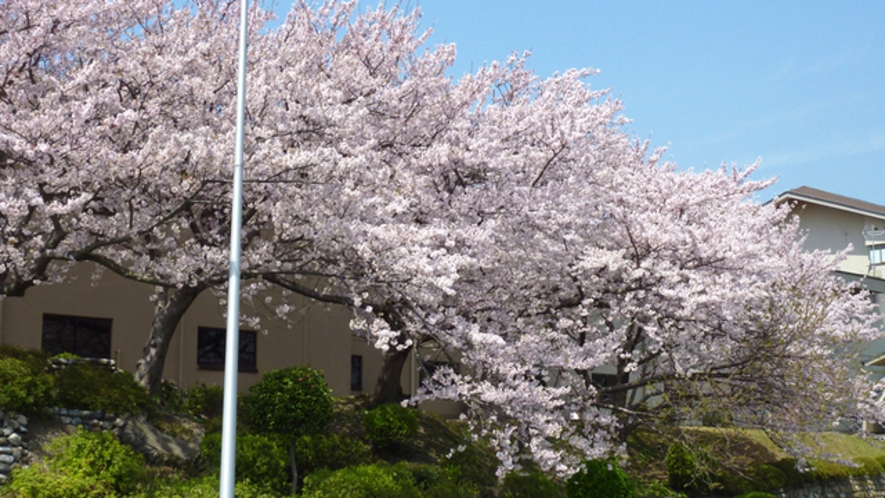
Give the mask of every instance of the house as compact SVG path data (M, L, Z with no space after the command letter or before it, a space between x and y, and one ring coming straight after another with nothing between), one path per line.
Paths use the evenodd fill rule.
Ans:
M835 253L851 245L846 259L841 263L837 274L847 281L859 281L871 294L871 298L877 306L880 314L885 314L885 230L885 206L802 186L779 195L772 201L778 204L788 203L800 220L800 228L805 238L804 247L808 250L829 250ZM866 345L862 355L865 366L878 375L885 375L885 338Z
M97 281L91 277L95 269L91 263L80 263L74 267L68 282L32 287L23 296L0 299L0 343L45 350L55 353L66 351L89 357L104 357L114 359L120 368L133 373L148 337L154 314L152 286L125 279L107 271ZM260 315L261 331L241 327L238 388L244 391L259 380L262 372L293 365L310 365L323 371L335 397L371 391L381 366L382 356L366 339L355 336L348 325L352 315L346 308L315 302L300 296L287 296L290 305L298 310L289 321L280 320L270 309L262 309L260 304L242 307L242 312ZM223 384L223 370L226 320L224 316L226 309L211 292L204 292L192 305L179 324L165 362L164 377L187 389L200 384ZM404 393L416 392L418 382L417 368L406 368L402 380Z

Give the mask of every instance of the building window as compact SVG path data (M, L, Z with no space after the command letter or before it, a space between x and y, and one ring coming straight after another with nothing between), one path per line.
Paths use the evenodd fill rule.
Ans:
M198 327L198 333L197 360L198 368L208 370L224 370L226 339L226 329L222 328ZM239 330L239 345L238 372L257 372L257 332L248 330Z
M351 355L350 388L353 391L363 391L363 357L360 355Z
M112 319L107 319L64 315L44 314L42 325L42 350L52 355L64 353L72 353L85 358L111 358L111 341Z
M598 389L613 387L618 385L618 376L614 374L609 374L593 373L591 376L591 383ZM614 400L611 394L603 394L599 397L599 401L603 403L610 403Z

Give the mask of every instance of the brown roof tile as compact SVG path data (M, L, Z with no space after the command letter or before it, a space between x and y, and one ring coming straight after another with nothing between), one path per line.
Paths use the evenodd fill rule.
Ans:
M800 199L812 201L819 201L843 206L853 209L867 212L880 217L885 217L885 206L880 205L820 190L805 186L787 191L777 196L776 203L789 198Z

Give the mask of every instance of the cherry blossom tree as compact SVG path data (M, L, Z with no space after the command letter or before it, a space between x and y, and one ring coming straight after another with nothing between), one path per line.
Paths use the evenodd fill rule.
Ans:
M386 353L375 401L394 399L404 361L417 344L431 343L461 363L461 370L440 368L413 401L435 398L463 401L477 430L491 437L506 473L526 457L562 474L574 472L580 460L612 453L637 426L693 422L727 411L742 425L775 429L811 427L877 407L863 403L873 386L859 369L856 346L877 336L864 294L830 276L840 256L803 252L797 226L783 210L753 198L769 183L749 181L752 170L681 171L626 133L619 101L587 85L591 70L572 70L541 80L525 68L525 58L516 55L455 80L445 74L456 57L453 45L424 48L426 36L417 33L418 14L380 8L359 13L355 4L330 0L314 9L299 1L277 29L260 29L268 14L254 7L250 51L243 261L246 294L257 296L271 285L354 310L353 326ZM0 3L0 264L0 293L17 296L41 281L60 281L73 261L91 261L119 274L156 287L156 315L137 376L147 387L158 388L166 352L178 321L197 296L226 282L229 155L233 134L235 12L227 2L75 2L71 4L20 0ZM292 310L287 302L271 302L283 317Z

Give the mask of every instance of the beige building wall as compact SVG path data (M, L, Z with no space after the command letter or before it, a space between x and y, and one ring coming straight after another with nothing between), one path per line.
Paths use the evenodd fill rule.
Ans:
M75 266L69 282L30 288L25 296L0 299L0 343L41 349L43 313L112 319L111 346L112 356L123 370L133 372L148 338L154 313L153 304L150 300L154 287L124 279L110 272L104 272L98 281L92 280L93 266L86 263ZM323 370L335 397L359 393L351 390L351 355L363 356L363 392L371 392L382 362L381 354L363 339L356 337L349 328L351 314L346 308L314 302L299 296L286 298L295 309L287 321L276 318L270 309L255 308L246 303L241 304L242 313L259 315L261 328L257 333L257 373L240 372L237 386L243 392L259 380L262 372L293 365L307 365ZM224 328L226 307L219 304L218 297L207 291L202 294L186 313L177 329L166 359L164 377L186 389L202 383L221 385L223 381L223 371L200 369L197 364L198 327ZM406 371L403 376L404 392L410 392L411 372ZM282 295L278 293L273 296L275 301L281 301Z
M840 267L842 271L859 275L868 275L880 278L885 278L885 268L879 267L869 274L869 251L865 244L863 233L864 227L873 224L882 224L883 220L870 218L856 213L813 204L798 203L794 211L800 218L800 227L807 236L804 246L806 250L829 250L836 252L845 248L851 243L852 249Z

